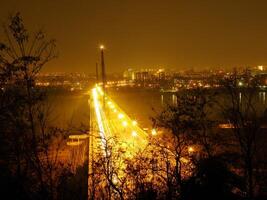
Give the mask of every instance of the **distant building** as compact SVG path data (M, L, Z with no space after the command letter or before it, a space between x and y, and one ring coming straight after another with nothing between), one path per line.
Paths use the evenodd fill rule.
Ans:
M128 80L143 81L160 80L164 80L166 78L166 74L164 69L145 69L135 70L130 68L123 72L123 75L124 79Z
M123 72L123 78L127 80L134 80L135 78L135 71L132 69L131 68L127 69L127 70Z

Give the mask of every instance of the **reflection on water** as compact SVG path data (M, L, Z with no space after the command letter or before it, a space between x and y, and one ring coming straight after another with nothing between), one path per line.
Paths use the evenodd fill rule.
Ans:
M259 92L258 95L258 100L257 100L260 105L266 105L266 93L264 90L263 92ZM239 92L239 102L241 105L242 101L242 94L243 93Z
M88 96L82 95L75 95L77 94L70 95L58 94L54 94L49 96L48 101L49 99L49 107L50 105L52 111L51 116L51 121L52 125L59 126L59 127L74 126L79 126L82 124L88 124L89 120L89 113Z
M266 105L266 92L259 92L259 100L261 104Z
M151 123L151 117L153 117L163 109L166 104L176 105L177 103L177 97L175 94L171 93L160 93L159 91L131 90L121 90L117 91L116 90L112 91L109 91L109 94L114 101L133 119L137 119L138 123L139 124L144 128L151 128L152 124Z
M177 96L174 94L172 94L172 103L173 105L177 105Z
M266 105L267 101L266 103L266 93L264 90L263 92L259 92L258 94L258 98L257 101L259 104L260 105ZM242 96L243 96L241 92L239 92L239 102L241 105L242 101Z
M116 90L112 91L109 91L109 94L114 101L133 119L136 119L141 126L142 127L151 128L151 118L161 111L165 104L177 104L177 95L170 93L161 93L157 91L131 90ZM79 125L82 123L86 124L89 120L89 115L88 96L81 95L77 96L69 95L56 95L56 97L50 98L54 109L56 114L53 115L53 121L57 124L55 125L70 123L74 123L75 125ZM267 106L266 96L266 92L259 92L258 97L258 102L261 106L260 109ZM240 92L239 95L239 102L241 102L244 97Z
M121 90L117 91L113 91L109 92L111 96L124 111L131 117L138 120L138 123L143 127L151 128L151 118L161 111L165 104L170 104L174 105L177 104L177 96L172 93L162 93L155 91L138 91ZM254 105L262 109L262 105L267 106L266 97L266 92L259 92L259 98L258 103L261 105ZM241 93L238 94L240 104L244 99L244 95ZM217 117L221 114L216 112L214 117Z

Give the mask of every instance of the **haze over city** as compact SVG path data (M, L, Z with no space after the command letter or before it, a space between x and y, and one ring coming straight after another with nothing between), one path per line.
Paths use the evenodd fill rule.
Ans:
M107 73L120 72L130 67L135 68L156 68L160 67L176 69L187 69L228 68L246 66L254 66L267 64L267 50L266 46L267 24L267 2L263 0L250 1L246 0L221 0L217 1L209 0L204 1L150 0L141 1L121 0L108 1L90 0L59 0L55 1L39 0L25 0L21 1L13 0L1 0L0 17L2 23L10 14L20 11L24 18L25 23L31 31L43 28L51 37L56 39L60 56L47 65L43 72L80 72L93 73L95 64L99 57L97 50L99 44L106 44L106 52Z

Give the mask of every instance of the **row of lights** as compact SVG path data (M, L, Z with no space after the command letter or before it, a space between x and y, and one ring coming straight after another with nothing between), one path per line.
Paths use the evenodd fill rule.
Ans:
M112 110L113 108L113 112L116 113L117 113L117 109L115 107L112 103L111 101L107 101L109 102L107 103ZM100 87L97 87L97 89L101 96L103 96L103 92ZM152 128L151 133L153 136L157 134L156 130L154 128L153 130ZM127 127L128 125L127 121L123 121L122 124L123 127ZM124 117L125 116L121 113L119 113L118 116L119 119L123 119ZM135 137L137 136L137 132L136 131L132 131L132 136ZM133 126L136 126L137 125L137 121L133 120L132 123Z
M117 110L114 105L111 101L108 101L107 105L108 104L110 108L111 109L112 109L114 113L117 113ZM187 148L189 154L193 154L195 151L195 149L191 146L189 146L188 149ZM118 119L122 120L126 117L121 113L118 114ZM152 129L151 131L151 135L153 136L157 135L157 133L156 129ZM133 130L131 134L132 134L132 137L136 137L138 136L137 132ZM127 127L128 125L127 121L123 121L122 124L123 127ZM98 87L98 91L103 97L103 93L101 89L101 88ZM133 126L137 126L137 121L133 120L132 123ZM107 96L105 99L107 100Z
M117 109L115 107L112 103L113 102L109 101L108 102L107 104L109 105L110 109L113 109L113 112L116 113L117 113ZM118 114L118 119L122 120L122 118L123 120L125 116L121 113ZM122 124L123 127L127 127L128 125L127 121L123 121ZM156 130L154 129L152 129L151 133L153 136L157 134ZM136 131L132 131L132 136L135 137L137 136L137 132ZM137 125L137 121L133 120L132 123L133 126L136 126Z
M108 104L112 110L116 113L118 111L113 107L116 107L112 104L113 103L109 101ZM192 153L196 150L193 147L189 146L188 148L188 152L191 153ZM151 131L151 135L153 136L157 135L157 133L156 129L152 129ZM123 119L124 117L125 116L121 113L119 113L118 116L119 119ZM137 132L136 131L132 131L132 136L135 137L137 136ZM123 121L122 124L125 127L127 127L128 123L125 121ZM132 123L133 126L136 126L137 125L137 121L133 120Z
M108 104L111 109L113 109L113 112L116 113L117 113L117 109L115 107L110 100L109 102L108 100ZM191 146L188 147L188 152L191 153L192 153L196 150ZM151 131L151 135L153 136L157 135L157 133L156 129L152 129ZM118 118L122 120L125 116L121 113L119 113L118 116ZM139 136L138 135L137 132L133 130L132 132L132 136L135 137ZM122 123L123 127L127 127L128 125L127 121L123 121ZM98 92L101 94L99 95L103 95L103 92L100 87L98 87ZM132 123L133 126L136 126L137 125L137 121L133 120Z

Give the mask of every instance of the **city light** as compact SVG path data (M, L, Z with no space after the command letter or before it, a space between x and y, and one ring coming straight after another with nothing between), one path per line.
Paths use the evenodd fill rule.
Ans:
M190 153L194 152L194 148L190 146L189 148L188 146L188 152Z
M82 144L84 142L82 141L71 141L67 142L67 145L70 146L78 146Z
M135 126L137 125L137 121L133 120L135 121L132 121L132 125Z
M120 113L118 116L119 119L123 119L124 117L124 115Z
M105 48L104 45L100 45L99 49L100 48L102 50Z
M132 136L134 137L138 136L137 135L136 131L132 131Z
M99 86L96 86L97 89L100 95L103 96L104 94L102 90Z
M97 89L100 94L102 91L102 89L98 86L96 86Z
M152 135L156 135L157 133L155 129L152 129L151 133Z
M116 185L118 183L118 179L115 177L114 177L112 182L114 182L112 183Z
M126 121L123 121L122 125L125 127L128 125Z
M69 135L69 139L84 139L88 138L88 134L84 134L80 135Z
M107 101L109 102L107 103L111 109L115 108L115 107L111 101Z

